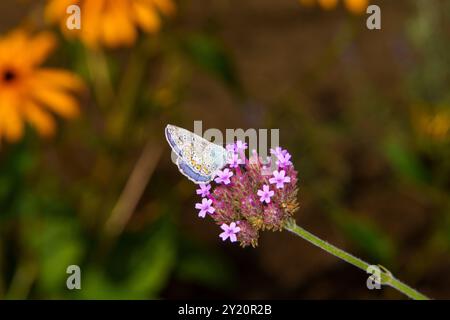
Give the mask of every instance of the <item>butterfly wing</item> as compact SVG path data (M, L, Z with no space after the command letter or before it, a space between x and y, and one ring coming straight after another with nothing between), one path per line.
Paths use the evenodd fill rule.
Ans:
M187 130L171 125L167 125L165 132L167 141L177 156L177 165L181 173L197 184L210 182L216 175L218 170L219 170L225 166L227 158L227 151L221 146L214 144L199 136Z
M211 176L204 176L199 173L195 171L180 157L178 157L176 161L176 163L178 167L180 172L190 180L197 184L202 183L208 183L214 178Z
M171 125L167 125L165 129L165 134L167 142L168 142L172 149L178 157L182 157L182 151L183 145L188 144L188 139L189 135L187 130Z

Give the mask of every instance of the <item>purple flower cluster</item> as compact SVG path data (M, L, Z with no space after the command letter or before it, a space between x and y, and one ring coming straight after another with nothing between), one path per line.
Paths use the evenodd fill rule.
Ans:
M232 153L227 166L219 171L215 180L216 185L213 189L210 185L201 185L197 192L202 197L202 201L196 204L196 208L200 210L198 215L203 218L208 214L219 225L223 232L219 236L224 241L228 239L232 242L239 241L242 246L257 246L260 230L281 230L286 222L298 208L297 195L297 174L290 160L291 156L287 151L280 148L270 149L276 160L276 170L271 173L268 169L271 165L270 157L265 163L254 150L250 158L246 158L245 153L248 144L239 141L235 143L227 146L227 150Z

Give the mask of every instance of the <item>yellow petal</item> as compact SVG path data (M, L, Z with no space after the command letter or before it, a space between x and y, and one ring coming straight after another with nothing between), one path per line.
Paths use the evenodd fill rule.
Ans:
M48 113L44 111L35 103L29 100L25 105L23 110L25 118L38 132L41 136L48 137L53 135L55 131L55 123L52 117Z
M48 108L64 117L69 118L73 118L79 115L79 108L78 104L75 99L65 92L52 88L48 86L35 86L35 87L32 93L33 97L39 102L45 104Z
M162 13L169 16L175 14L176 10L176 8L174 4L171 0L152 0L152 1L161 13Z
M22 120L20 116L20 97L16 91L10 90L0 90L0 136L4 136L8 141L13 142L17 141L21 137L23 133L23 125Z
M0 101L0 146L1 148L2 138L4 135L4 125L3 123L5 118L3 114L4 108L3 110L2 106Z
M133 21L133 18L130 6L128 2L121 0L116 0L113 2L109 3L108 11L104 13L103 24L103 39L108 46L114 47L122 45L131 45L135 42L137 35Z
M12 105L3 108L2 116L3 118L2 122L3 124L3 131L6 139L10 142L16 142L22 137L23 133L23 122L17 105Z
M81 91L85 90L85 85L81 78L75 74L71 72L61 69L46 68L42 68L35 72L36 81L41 81L55 88L76 91Z
M25 31L21 29L16 30L9 33L5 36L0 39L0 46L2 49L0 54L2 61L7 62L14 61L19 62L16 60L25 58L23 52L27 50L25 50L28 39L27 35Z
M106 0L84 0L83 5L81 9L81 38L84 43L89 46L97 46L100 36L101 21L102 21L105 8L104 8Z
M151 33L158 31L160 27L160 19L158 15L153 8L148 5L149 4L141 3L137 1L133 3L133 11L137 22L141 27L145 31Z
M0 91L0 145L1 143L1 139L5 134L5 122L8 120L7 115L7 110L10 108L14 107L14 103L11 99L11 95L5 92Z
M55 48L56 44L56 38L50 33L46 32L42 32L31 39L27 45L27 59L31 65L38 65L42 63L49 54Z
M348 10L353 13L356 14L361 14L365 13L368 6L369 5L369 1L367 0L344 0L344 3Z
M318 0L319 5L323 8L323 9L328 10L334 9L337 5L338 0Z
M67 17L67 12L66 14L67 7L74 4L78 4L80 2L77 0L51 0L49 1L48 1L45 7L45 11L44 13L46 20L50 22L54 22L58 21Z

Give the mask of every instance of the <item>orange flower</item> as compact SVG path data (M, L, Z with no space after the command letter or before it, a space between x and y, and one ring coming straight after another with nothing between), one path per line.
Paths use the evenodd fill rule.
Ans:
M175 13L175 6L172 0L49 0L46 9L46 18L51 22L60 22L63 33L69 37L73 36L78 37L88 46L104 45L108 47L129 46L133 44L137 37L137 29L139 28L148 33L156 33L160 28L161 22L161 18L160 14L171 15ZM80 30L69 30L66 26L66 22L70 15L66 13L67 7L73 4L80 6L81 26Z
M348 10L354 14L361 14L365 13L367 8L369 4L369 0L344 0L344 3Z
M338 0L317 0L320 6L325 10L329 10L334 9L337 5Z
M354 14L363 14L366 10L369 4L369 0L342 0L347 10ZM299 0L301 5L310 7L316 4L318 4L322 9L327 10L331 10L336 8L338 4L339 0Z
M0 38L0 140L4 137L7 141L14 142L20 139L23 134L25 121L29 123L43 136L49 136L53 134L55 129L55 122L50 112L56 113L67 118L72 118L79 114L79 106L76 100L69 94L69 90L79 90L83 88L83 83L77 76L70 72L64 70L51 68L44 68L38 67L54 48L56 43L54 37L48 33L42 33L32 36L21 30L16 30Z
M436 141L447 141L450 137L450 114L448 106L444 106L439 109L434 111L435 112L420 110L424 108L416 108L413 113L413 123L417 132L422 135L430 138Z

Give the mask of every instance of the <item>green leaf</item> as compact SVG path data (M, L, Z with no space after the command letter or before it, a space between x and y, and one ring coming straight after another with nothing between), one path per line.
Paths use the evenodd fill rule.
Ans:
M382 231L370 221L354 216L351 214L340 210L332 212L332 218L336 223L340 229L344 232L345 236L361 250L367 254L372 258L379 263L383 263L389 265L393 261L395 249L394 244L390 237Z
M123 297L129 293L126 290L110 280L103 272L103 270L92 267L88 269L81 271L82 277L81 290L75 290L71 292L75 298L86 299L104 299L113 300L126 299Z
M30 225L29 231L31 235L30 242L34 244L35 248L39 255L39 273L38 284L40 291L45 292L50 296L54 297L58 297L67 290L66 286L66 282L68 275L66 272L68 265L79 265L84 251L82 240L80 234L77 230L77 224L75 220L54 218Z
M27 136L20 142L14 145L9 145L2 150L2 156L0 159L0 221L8 218L17 213L17 207L20 203L23 190L26 190L26 176L33 167L35 160L35 156L32 150L30 150Z
M407 147L401 140L394 138L390 138L384 145L384 151L387 158L395 172L407 179L416 182L421 183L429 181L429 174L414 153L410 150Z
M192 282L197 284L204 285L210 288L219 289L230 289L234 282L234 271L231 265L227 259L217 253L206 250L202 247L185 241L182 242L181 255L177 264L176 274L179 279L186 282Z
M205 71L210 73L225 83L229 87L237 93L241 92L241 88L233 65L223 46L213 37L202 34L192 34L185 37L182 42L182 46L185 52L192 62L199 66Z
M82 286L82 292L76 294L85 299L147 299L157 298L161 290L166 284L175 264L176 249L173 226L169 220L164 218L160 221L156 222L151 229L143 233L123 235L115 249L104 263L91 267L87 270Z
M175 263L176 251L172 226L169 222L164 222L143 244L141 247L134 251L130 258L130 264L132 272L127 281L127 287L138 297L150 297L155 298L166 283Z

